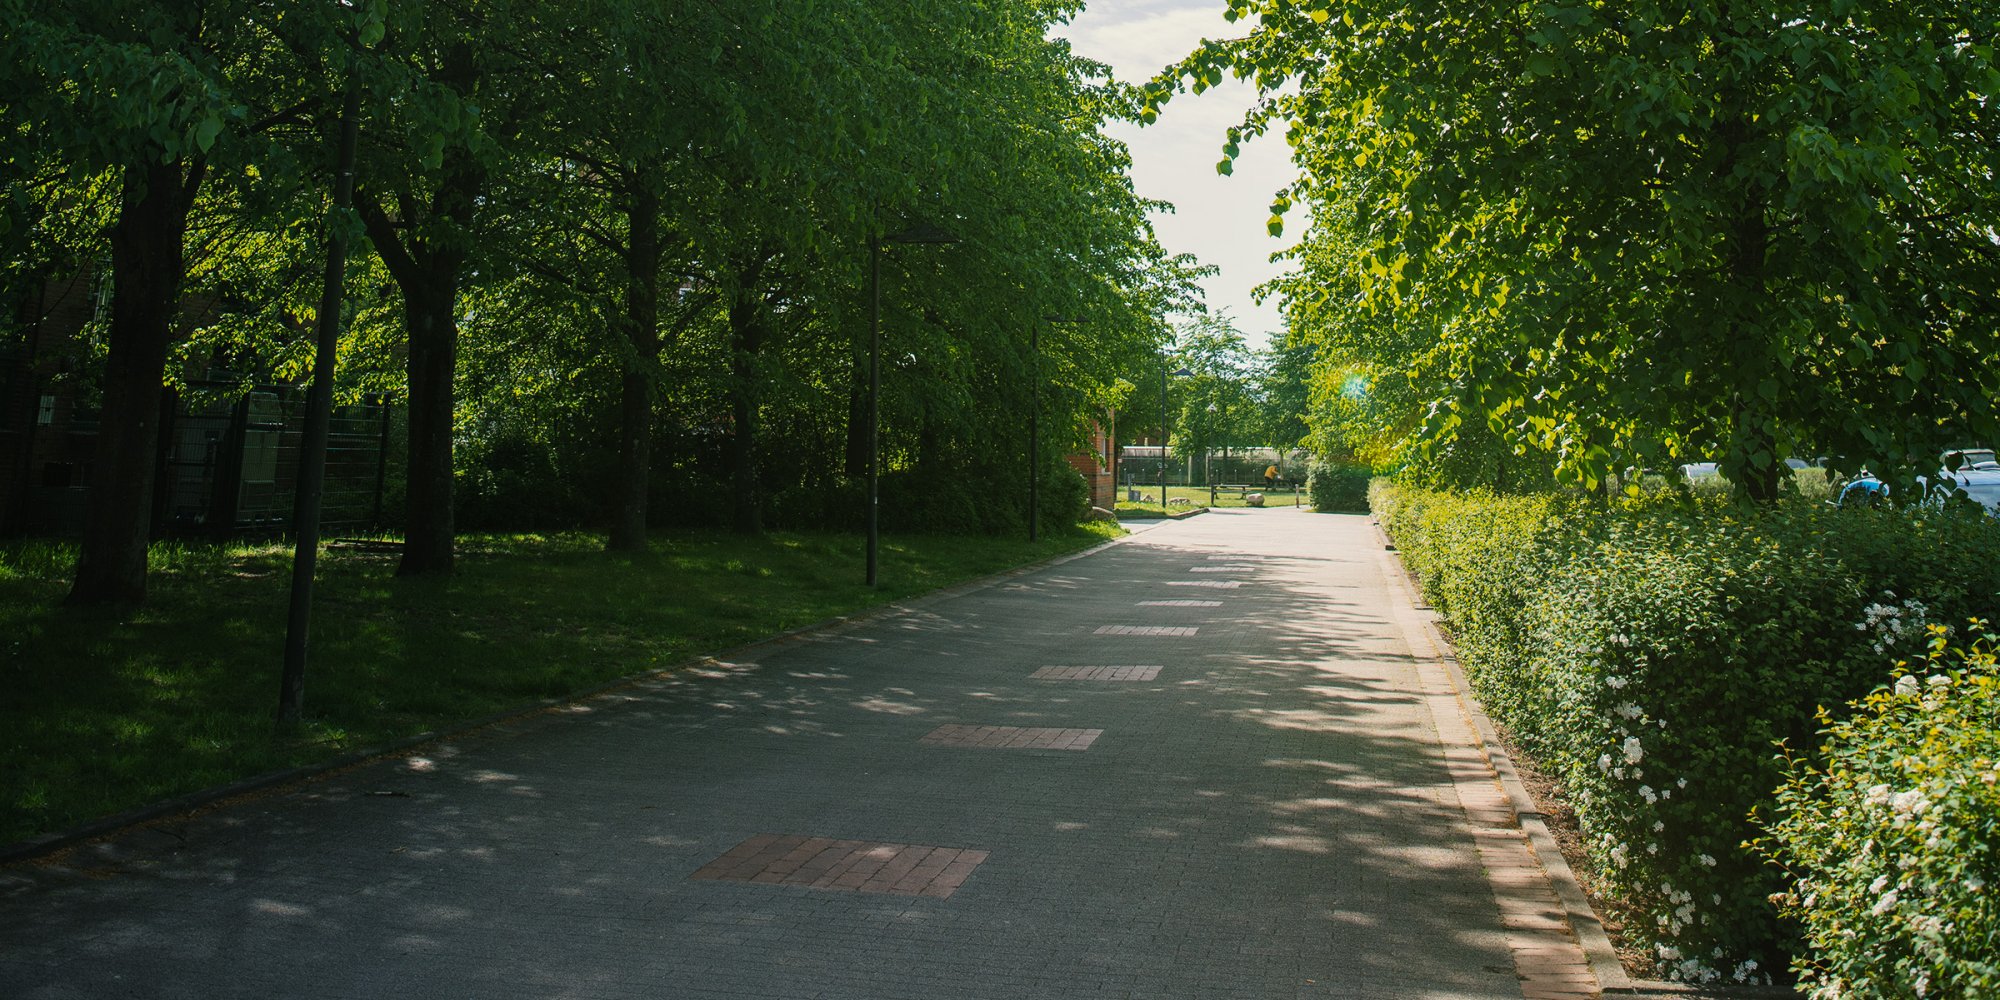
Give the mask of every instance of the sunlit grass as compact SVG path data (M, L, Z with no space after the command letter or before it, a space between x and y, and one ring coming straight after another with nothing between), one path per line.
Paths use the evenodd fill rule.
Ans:
M279 735L273 727L289 585L290 549L277 544L156 545L146 606L121 612L62 608L75 553L71 546L28 541L0 545L0 844L51 831L227 781L315 761L569 693L794 628L1086 546L1116 534L1115 525L1088 525L1038 542L976 537L894 537L883 541L879 590L865 587L863 544L852 535L661 533L644 554L606 554L601 536L585 533L485 535L462 539L458 573L443 579L397 580L393 554L330 547L321 558L306 691L307 721L298 731Z

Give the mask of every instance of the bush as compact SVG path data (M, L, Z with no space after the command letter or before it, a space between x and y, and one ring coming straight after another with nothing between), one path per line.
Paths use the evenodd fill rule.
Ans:
M1812 738L1818 706L1843 704L1881 683L1883 656L1922 651L1923 624L1989 614L2000 587L2000 529L1987 519L1846 511L1801 502L1751 512L1717 501L1689 503L1666 497L1611 503L1579 497L1504 497L1386 488L1376 490L1376 509L1430 600L1447 618L1473 684L1487 706L1574 799L1585 843L1606 891L1646 913L1651 922L1630 929L1680 980L1759 979L1791 953L1793 940L1766 898L1782 887L1779 873L1746 847L1752 809L1768 803L1783 774L1769 747Z
M1314 509L1319 512L1366 512L1369 508L1369 487L1372 473L1368 467L1342 463L1315 461L1309 472L1307 490Z
M1942 626L1930 626L1930 650L1913 668L1851 707L1852 717L1828 723L1818 763L1788 755L1769 836L1757 845L1790 873L1795 883L1776 898L1782 909L1801 923L1811 952L1793 965L1815 997L1980 997L2000 995L2000 907L1993 898L2000 881L2000 678L1991 634L1953 648Z
M1065 461L1057 460L1045 465L1040 486L1040 524L1044 530L1060 532L1069 530L1088 517L1090 508L1089 485L1083 475Z

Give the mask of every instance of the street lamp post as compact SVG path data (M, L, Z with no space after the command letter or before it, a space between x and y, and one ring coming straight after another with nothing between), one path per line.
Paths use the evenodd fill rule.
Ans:
M1162 373L1160 466L1159 467L1160 487L1160 503L1164 512L1167 507L1167 445L1169 438L1167 423L1168 407L1167 402L1168 376L1183 377L1193 374L1189 369L1183 368L1170 373L1163 364Z
M880 286L880 260L883 243L924 244L947 244L959 242L957 237L933 226L919 225L886 235L871 235L869 243L870 259L870 344L869 367L869 444L867 469L866 550L866 585L872 588L877 585L879 537L879 410L881 341L880 328L881 291Z
M1039 536L1039 437L1040 391L1041 387L1039 337L1040 323L1031 324L1031 408L1029 454L1030 473L1029 482L1029 541L1037 541ZM1077 319L1055 315L1043 317L1048 324L1077 323Z

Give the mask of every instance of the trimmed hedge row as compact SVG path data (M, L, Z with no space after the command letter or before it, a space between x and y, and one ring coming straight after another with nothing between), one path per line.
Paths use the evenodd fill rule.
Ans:
M1750 513L1722 502L1654 497L1631 501L1419 491L1381 483L1370 500L1432 604L1446 616L1471 680L1488 709L1571 795L1600 883L1650 919L1630 930L1652 947L1672 979L1762 982L1796 950L1796 929L1782 922L1769 897L1784 889L1783 874L1751 849L1753 808L1769 808L1785 773L1774 746L1815 747L1819 706L1841 706L1887 681L1897 656L1923 656L1927 625L1993 616L2000 587L2000 529L1981 518L1849 510L1796 502Z

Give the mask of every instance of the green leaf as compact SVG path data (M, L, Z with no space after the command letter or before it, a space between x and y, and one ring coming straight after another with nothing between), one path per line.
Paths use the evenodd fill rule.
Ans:
M207 153L213 145L222 128L222 122L219 117L211 116L204 119L196 125L194 138L196 147L203 153Z

